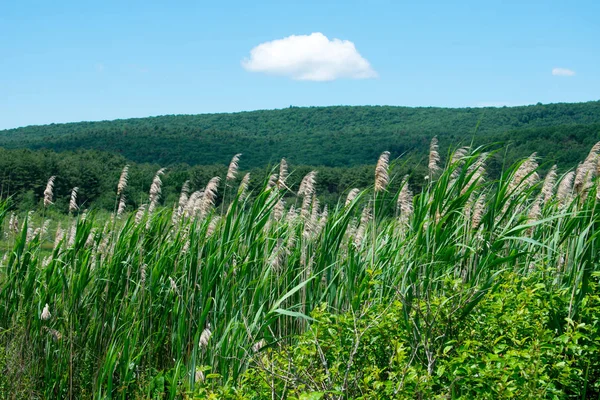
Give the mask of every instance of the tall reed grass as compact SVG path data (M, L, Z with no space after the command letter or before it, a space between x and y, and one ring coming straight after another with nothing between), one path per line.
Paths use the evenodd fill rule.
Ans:
M279 171L258 193L247 193L249 175L244 176L238 189L230 189L222 207L215 205L220 179L212 179L204 188L189 194L187 184L177 204L161 206L160 189L165 170L158 171L152 183L149 204L127 215L120 205L126 193L127 166L115 191L115 210L111 219L101 223L92 212L78 212L74 188L68 226L58 227L52 236L25 215L20 224L14 215L4 224L8 204L0 202L0 221L11 249L3 255L0 267L0 339L5 375L15 391L24 390L33 398L131 397L145 386L163 384L171 399L196 385L238 381L256 351L286 343L310 324L310 311L321 304L340 313L400 299L413 332L409 332L414 347L433 371L435 352L444 338L429 336L433 326L442 323L436 315L416 315L416 306L444 290L450 281L461 290L451 299L458 321L468 315L488 292L495 289L501 272L508 270L524 275L542 271L548 287L571 292L567 316L574 317L586 293L591 274L598 269L600 243L599 233L598 146L577 170L558 177L555 167L540 181L535 155L507 169L497 181L485 178L486 152L458 149L441 168L436 141L432 143L427 185L414 196L409 177L395 177L387 151L378 161L372 188L353 189L332 210L320 206L315 191L316 173L307 174L297 193L285 185L289 166L283 159ZM232 187L236 179L239 157L233 157L224 188ZM52 207L53 176L45 192L44 207ZM387 186L395 179L402 179L399 192L390 192ZM51 251L45 250L43 243L53 243Z

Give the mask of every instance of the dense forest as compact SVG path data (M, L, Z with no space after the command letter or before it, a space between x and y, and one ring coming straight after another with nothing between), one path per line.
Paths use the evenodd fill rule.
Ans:
M390 151L392 160L396 160L395 176L411 175L411 183L419 188L426 173L426 158L431 137L438 136L442 156L462 145L483 146L495 153L488 164L488 174L496 177L504 165L538 152L542 172L557 162L563 172L577 165L593 144L600 140L600 101L575 104L555 104L518 107L445 109L441 108L375 107L316 107L224 114L165 116L138 119L46 125L0 131L0 194L26 210L39 205L47 179L56 174L57 210L66 210L71 189L79 186L79 195L85 207L114 208L115 186L124 165L130 164L133 184L128 188L128 208L134 209L147 200L147 193L155 172L162 167L167 167L162 198L165 204L175 202L185 181L189 181L193 190L202 189L213 176L225 177L228 164L234 154L241 153L240 168L252 174L251 189L256 192L282 157L287 159L291 167L290 185L293 189L308 171L317 169L320 198L330 205L343 193L353 187L366 187L372 179L373 165L382 151Z
M543 158L548 157L562 165L573 165L600 137L600 101L575 104L557 104L494 108L419 108L380 106L291 108L287 109L226 114L178 115L111 121L45 125L0 131L0 146L7 148L51 149L57 151L91 149L117 153L132 161L165 165L184 163L191 165L227 164L234 153L244 153L244 165L250 168L276 164L283 157L293 164L338 167L373 164L382 151L390 151L393 158L409 152L426 154L432 136L438 136L442 152L459 145L469 144L510 143L510 156L518 159L535 151Z

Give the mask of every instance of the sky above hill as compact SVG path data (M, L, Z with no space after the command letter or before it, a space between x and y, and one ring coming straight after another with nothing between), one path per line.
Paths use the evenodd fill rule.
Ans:
M382 105L472 107L600 100L600 1L382 1L323 0L283 1L112 1L0 1L0 129L44 123L110 119L169 114L190 114L323 105Z

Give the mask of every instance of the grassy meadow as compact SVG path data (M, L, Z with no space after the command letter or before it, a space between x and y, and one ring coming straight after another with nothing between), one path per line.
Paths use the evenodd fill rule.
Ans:
M0 207L2 232L0 272L0 393L2 398L101 398L362 399L600 398L600 187L596 184L600 169L600 144L596 145L576 169L560 175L554 166L542 177L535 154L505 168L498 180L486 176L486 149L461 148L441 158L435 138L430 145L427 183L415 194L406 176L396 176L394 167L400 162L383 153L378 160L371 187L353 189L340 198L336 207L321 207L314 187L319 174L308 173L298 187L287 187L288 167L284 159L257 191L248 191L249 175L237 176L238 154L232 161L225 179L212 178L201 191L190 192L186 184L177 204L161 202L162 170L158 171L150 187L149 201L133 213L123 212L129 174L125 167L114 193L114 212L99 214L79 209L76 192L71 198L69 216L53 213L53 178L44 191L44 207L25 214L14 214L6 201ZM223 201L215 204L219 192Z

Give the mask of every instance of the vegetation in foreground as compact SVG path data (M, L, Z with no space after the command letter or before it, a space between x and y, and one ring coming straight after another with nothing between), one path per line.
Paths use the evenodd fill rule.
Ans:
M485 178L487 153L458 149L441 169L436 139L430 144L427 183L414 197L406 177L396 177L387 152L380 155L372 188L351 190L333 209L320 207L315 191L316 173L307 174L292 198L286 184L286 163L250 198L247 176L234 188L238 157L233 158L225 180L210 179L203 190L189 194L185 186L178 204L160 206L162 170L157 172L150 188L149 203L130 215L123 212L129 171L123 170L117 187L113 217L103 222L90 213L79 212L75 189L71 197L69 221L49 234L45 213L52 209L54 177L47 182L42 215L7 215L5 203L0 213L10 250L3 254L0 275L0 394L26 398L388 398L596 398L600 395L599 316L599 188L597 184L600 144L596 145L576 170L558 176L554 167L541 180L534 155L515 164L494 181ZM214 205L219 184L224 202ZM392 181L400 182L398 191L389 190Z

